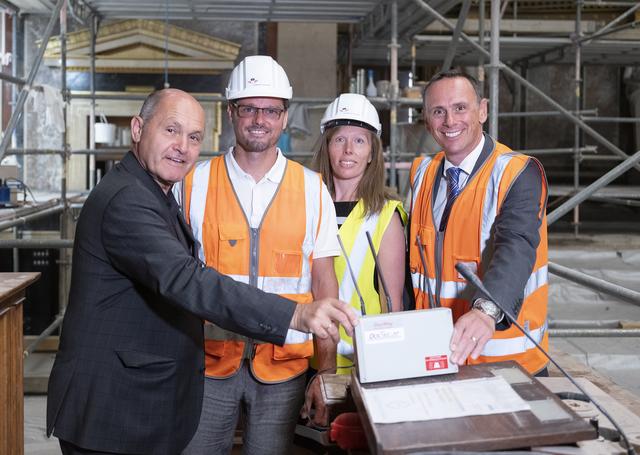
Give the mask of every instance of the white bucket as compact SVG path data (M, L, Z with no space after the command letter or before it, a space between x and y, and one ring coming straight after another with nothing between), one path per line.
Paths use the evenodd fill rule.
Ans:
M106 123L108 122L104 114L100 114L100 122L95 123L95 142L105 144L114 144L116 139L116 132L117 128L115 124Z

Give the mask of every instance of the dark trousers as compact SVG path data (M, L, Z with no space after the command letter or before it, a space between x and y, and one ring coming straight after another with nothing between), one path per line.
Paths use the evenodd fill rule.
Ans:
M63 455L113 455L113 452L106 452L84 449L66 441L60 440L59 441L61 449Z

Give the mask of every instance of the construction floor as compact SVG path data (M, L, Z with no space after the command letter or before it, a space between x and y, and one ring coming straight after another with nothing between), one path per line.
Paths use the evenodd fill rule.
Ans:
M594 236L550 235L550 261L560 264L615 283L640 292L640 235L619 235L599 234ZM554 338L550 339L553 351L563 351L601 374L609 377L612 381L640 397L640 337L596 338ZM551 275L549 317L551 321L640 321L640 306L624 302ZM45 435L45 419L46 399L44 395L26 394L25 399L25 455L51 455L61 453L55 438L47 439ZM28 357L25 362L25 382L37 388L45 384L53 359L53 354L40 353ZM300 454L309 452L300 449Z

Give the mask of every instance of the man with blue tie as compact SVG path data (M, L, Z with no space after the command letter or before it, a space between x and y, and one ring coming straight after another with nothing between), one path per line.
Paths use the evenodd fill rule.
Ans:
M423 99L424 124L443 150L434 156L416 158L411 169L412 198L409 245L412 281L418 309L441 306L452 308L454 322L454 334L451 341L451 361L460 364L515 360L532 374L546 374L547 359L534 346L504 315L495 303L486 299L460 276L455 268L456 263L465 263L475 271L498 302L517 319L544 348L548 346L547 319L547 256L546 219L547 183L542 165L535 159L515 152L483 132L482 127L487 118L487 99L482 98L477 82L472 76L456 70L437 73L425 87Z

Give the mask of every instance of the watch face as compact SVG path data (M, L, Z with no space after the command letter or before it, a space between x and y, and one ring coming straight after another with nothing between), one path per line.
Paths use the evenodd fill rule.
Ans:
M485 300L479 300L476 302L479 310L495 319L497 319L500 310L498 308L493 302Z

